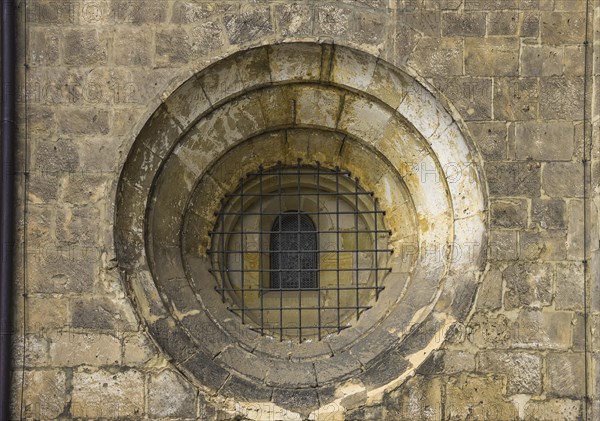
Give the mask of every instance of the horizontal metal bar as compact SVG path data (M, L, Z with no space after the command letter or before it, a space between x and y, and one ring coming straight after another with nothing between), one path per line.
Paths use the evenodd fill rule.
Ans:
M313 215L339 215L372 214L378 214L385 215L386 211L379 210L377 211L342 211L338 212L334 211L322 212L300 212L296 214ZM277 216L281 215L281 212L215 212L214 215L217 216L227 216L234 215L241 216L239 215L248 216ZM289 214L295 214L295 212L289 212Z
M272 326L268 325L263 327L249 327L250 330L264 334L264 330L271 332L278 330L288 330L293 329L291 330L308 329L308 330L315 329L335 329L339 331L349 328L351 326L330 326L326 325L318 326L297 326L293 327L279 326Z
M287 306L285 307L254 307L234 308L228 307L227 309L234 312L243 311L241 312L250 311L280 311L319 310L319 307L307 307ZM372 306L321 306L320 309L323 310L352 310L361 309L366 310L372 308Z
M255 193L246 193L243 192L239 193L228 193L224 195L229 198L238 197L277 197L281 196L288 197L290 196L297 197L299 193L286 193L282 192L272 193L265 193L261 194ZM356 192L317 192L313 193L309 192L301 192L301 197L308 196L355 196L366 195L373 196L374 194L373 192L360 191Z
M244 289L236 288L223 288L215 287L215 291L242 292L252 291L257 292L288 291L298 292L299 291L329 291L350 290L354 291L358 288L355 286L351 287L334 287L312 288L304 288L300 289L296 288L242 288ZM359 286L358 289L361 290L377 290L381 291L386 288L381 286L376 287L364 286Z
M393 268L384 268L374 267L372 268L346 268L314 269L301 269L303 268L295 269L213 269L209 269L209 272L214 273L235 273L239 272L250 273L269 272L276 273L289 273L312 272L336 272L340 271L344 272L365 271L384 271L391 272Z
M283 250L271 251L267 250L263 251L255 250L225 250L213 251L211 250L207 251L207 254L220 254L233 253L237 254L246 253L262 253L266 254L275 253L329 253L327 252L336 253L354 253L358 252L381 253L386 252L393 253L393 249L363 249L341 250Z
M342 175L351 176L351 172L347 171L325 171L303 170L301 166L300 171L296 170L292 171L279 171L269 170L262 172L250 172L246 174L247 177L258 176L272 176L287 175L291 176L306 175L331 175L329 176Z
M352 231L344 230L339 230L321 231L315 230L317 231L262 231L264 232L256 231L209 231L208 233L210 236L220 234L225 234L229 235L238 234L254 234L258 235L263 234L283 234L281 235L290 234L329 234L352 233L366 234L369 233L385 233L389 235L393 235L391 230L350 230Z

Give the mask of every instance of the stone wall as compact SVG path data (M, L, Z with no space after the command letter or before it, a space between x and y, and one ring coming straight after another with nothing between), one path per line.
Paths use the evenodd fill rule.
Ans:
M225 403L190 382L155 344L136 309L117 264L113 233L118 180L128 153L140 131L157 108L185 81L222 57L260 45L299 41L344 45L384 59L435 90L481 156L489 199L487 264L468 320L457 324L438 340L437 348L406 382L374 399L359 399L322 410L318 420L557 420L600 419L600 357L597 331L600 327L600 249L598 240L600 92L600 0L348 0L325 2L304 1L98 0L30 0L19 2L20 21L19 182L18 261L15 307L13 419L300 419L274 406L243 407Z

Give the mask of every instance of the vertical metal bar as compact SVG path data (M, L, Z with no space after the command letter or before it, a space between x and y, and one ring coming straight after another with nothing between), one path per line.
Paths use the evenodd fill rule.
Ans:
M315 269L319 269L321 244L320 243L320 183L321 173L320 162L317 161L317 198L316 202L317 209L316 220L317 218L316 224L317 238L316 236L317 245L316 249L318 250L317 255L317 265ZM318 314L317 313L318 323L317 332L318 336L318 340L321 340L321 295L319 274L318 270L315 275L316 286Z
M339 215L340 210L339 201L339 174L340 170L339 167L336 167L336 231L336 259L337 263L336 282L337 306L337 320L338 334L341 330L340 309L340 237L341 231Z
M301 271L302 265L301 255L300 251L301 246L300 223L301 187L301 169L300 162L300 157L297 161L297 232L297 260L298 264L297 269L298 269L297 273L298 285L297 283L298 292L298 296L299 308L298 312L299 330L299 342L302 342L302 290L301 285L303 272Z
M240 232L241 230L240 239L241 263L241 290L242 298L241 296L242 309L241 313L242 323L243 325L245 322L245 293L246 295L245 286L245 272L244 249L245 251L244 242L244 220L245 218L243 214L244 212L244 178L241 178L241 190L240 207L240 211L242 214L240 217Z
M259 239L259 283L260 305L260 329L261 335L264 335L264 301L263 268L263 198L263 169L262 164L259 168L259 212L260 216L259 223L259 232L260 230Z
M379 294L379 281L378 276L379 278L378 251L378 217L377 210L378 200L376 197L374 200L374 232L375 230L374 237L374 248L375 260L373 265L372 265L375 269L375 284L376 300L378 300Z
M359 216L358 195L358 182L359 180L357 176L355 179L355 207L354 211L355 221L355 262L356 294L356 317L358 321L360 313L359 304L359 247Z
M221 297L223 304L225 301L224 291L225 287L225 276L227 276L227 270L226 272L227 263L225 260L228 255L225 251L225 232L224 221L225 201L226 200L222 199L221 204L221 209L219 213L219 223L220 227L219 238L220 244L221 242L220 252L217 256L219 263L221 286Z
M278 274L279 286L280 304L279 308L280 330L280 341L284 340L283 339L283 295L282 272L281 252L282 234L282 217L283 213L282 200L282 165L280 160L278 163L278 172L279 212L278 220L279 222L279 229L278 236L279 234L278 245L278 256L277 256L279 264L278 267L279 272Z

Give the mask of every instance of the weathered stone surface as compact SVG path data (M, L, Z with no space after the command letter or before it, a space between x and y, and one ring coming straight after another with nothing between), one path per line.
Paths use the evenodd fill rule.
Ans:
M517 239L517 235L515 231L511 230L491 230L488 246L490 259L497 260L512 260L516 259L518 254Z
M486 351L478 354L478 370L484 373L493 373L497 375L506 375L508 380L507 389L507 395L524 394L539 395L542 391L542 360L539 355L521 352L508 352Z
M570 12L551 12L542 14L541 24L541 33L542 41L550 45L563 44L574 44L583 42L585 35L585 18L584 13Z
M65 64L73 66L85 66L105 64L108 57L108 47L106 39L94 29L83 29L81 30L69 30L65 35L63 41L64 60Z
M518 40L507 37L495 37L493 38L480 39L468 38L465 39L465 69L467 73L476 76L518 76Z
M277 25L282 35L286 37L297 36L306 36L310 34L312 30L312 12L310 7L300 4L284 4L276 6L275 13Z
M583 185L581 181L583 178L583 164L579 162L550 162L545 164L542 173L542 189L548 196L555 197L583 197Z
M53 364L59 366L72 367L82 365L98 366L107 365L119 365L121 358L121 345L119 339L111 335L103 334L85 334L66 331L57 334L52 337L49 346L49 354Z
M536 119L538 115L538 103L539 91L537 79L531 78L503 78L495 78L494 109L494 115L496 119L513 121L516 120L527 120Z
M335 5L324 5L316 8L315 13L316 13L315 24L315 33L331 36L337 36L345 34L350 30L350 20L351 12L349 9Z
M499 199L491 201L491 221L493 226L504 228L524 228L527 226L528 212L528 204L526 199L512 199L508 198L506 199Z
M481 153L486 159L492 161L505 159L507 156L507 128L505 123L501 122L470 122L468 126Z
M554 276L554 265L533 263L534 264L522 263L516 263L508 266L503 272L503 278L506 284L506 291L504 295L504 304L506 309L510 309L519 308L523 306L540 307L551 305Z
M579 120L583 118L583 104L581 94L583 90L583 78L579 77L565 77L561 78L553 77L540 79L540 116L545 119L562 119Z
M583 263L563 263L557 265L556 282L556 295L555 300L556 308L560 310L583 310L584 304L584 284L585 284Z
M503 196L526 195L532 197L538 197L540 193L540 164L535 162L528 162L524 163L518 162L503 162L486 164L486 169L488 176L488 180L491 196Z
M19 416L31 419L56 419L62 415L67 404L67 394L66 375L65 371L59 370L36 370L23 372L24 381L22 385L24 389L24 394L22 403L23 411ZM22 396L14 396L20 400Z
M224 19L225 28L226 28L230 44L238 44L250 41L268 35L273 31L270 10L264 7L255 7L235 15L226 15Z
M533 224L538 226L543 229L562 229L566 226L565 222L566 208L565 201L558 199L533 199L532 204L531 218Z
M564 122L530 122L518 123L516 126L516 154L517 158L524 159L549 160L555 161L560 160L569 161L572 159L575 145L574 140L574 128L572 122Z
M564 49L557 46L523 43L520 59L521 72L525 76L541 77L556 76L562 75L563 71Z
M504 420L508 421L517 418L517 412L512 402L504 401L502 396L498 391L503 389L502 380L501 376L496 376L480 377L466 374L455 378L451 378L446 388L446 393L445 414L450 419L465 419L469 416L484 419Z
M422 38L417 45L410 57L408 62L409 66L422 69L423 76L444 77L451 75L462 75L463 61L463 52L461 38L444 38L440 39L432 38Z
M584 359L585 357L583 353L550 353L547 358L548 374L548 391L551 396L556 397L570 397L577 398L583 396L585 392L585 368Z
M566 234L564 230L548 230L544 231L524 231L520 233L520 238L519 259L531 261L540 259L543 260L564 260L566 257Z
M195 418L196 414L196 392L192 385L182 377L179 373L169 370L165 370L157 374L151 375L148 382L148 411L151 418Z
M481 12L456 13L450 12L442 14L442 36L449 36L480 37L485 34L486 28L486 14Z
M514 346L517 347L545 349L566 349L570 347L571 343L571 327L573 319L571 312L550 312L534 310L522 310L519 314L518 322L513 327Z
M133 370L127 370L115 373L102 370L97 371L81 368L73 372L72 389L71 413L74 417L89 418L95 418L99 417L113 419L120 419L128 417L137 417L144 412L144 378L141 372Z
M530 421L561 421L581 419L582 415L582 403L576 400L560 399L551 399L549 400L529 400L525 406L525 420Z
M151 43L148 42L152 35L150 31L144 29L122 28L118 28L114 37L113 52L115 64L127 66L149 66L152 62L153 56L153 52L151 48Z

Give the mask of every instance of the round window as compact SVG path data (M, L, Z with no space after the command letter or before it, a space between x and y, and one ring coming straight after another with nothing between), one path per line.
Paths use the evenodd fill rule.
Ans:
M383 216L373 192L366 192L348 170L323 168L318 162L316 166L302 165L299 159L296 166L284 166L280 161L275 167L268 169L259 168L242 179L234 192L226 194L213 231L210 252L213 272L218 280L217 290L230 309L257 331L280 339L319 340L326 335L340 332L351 325L364 311L368 310L384 288L382 279L392 269L386 265L392 249L388 248L389 231L385 229Z

